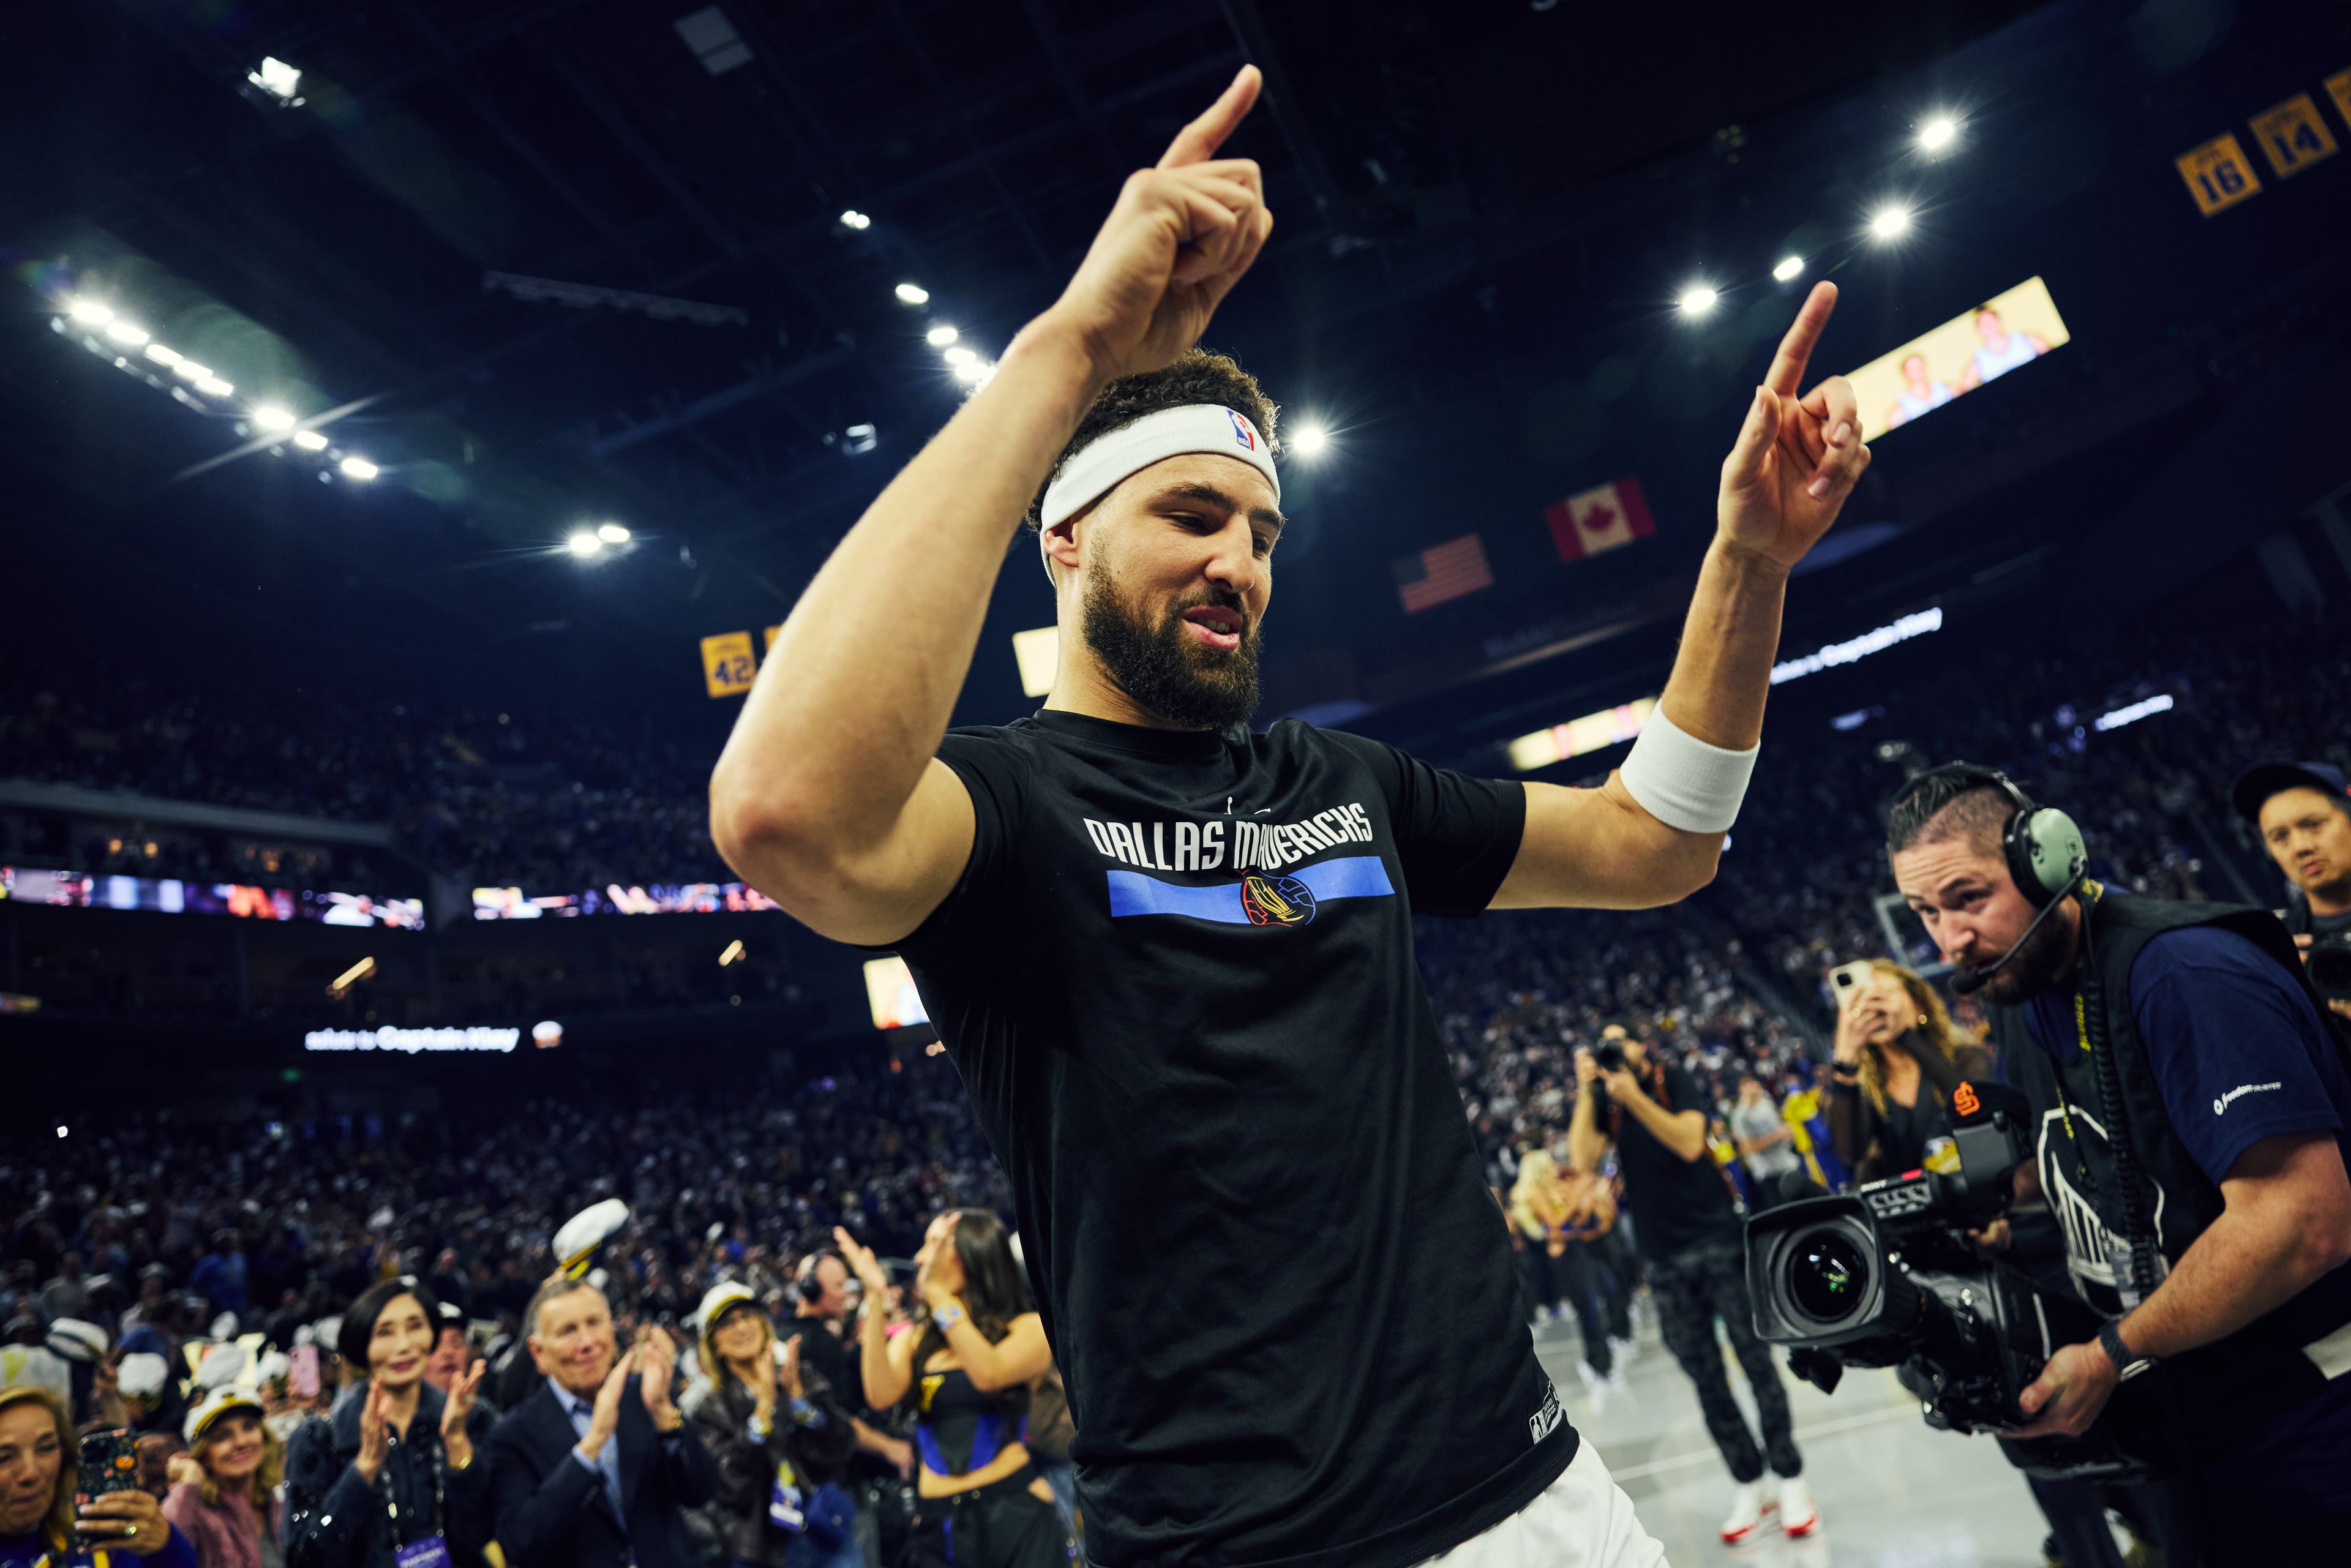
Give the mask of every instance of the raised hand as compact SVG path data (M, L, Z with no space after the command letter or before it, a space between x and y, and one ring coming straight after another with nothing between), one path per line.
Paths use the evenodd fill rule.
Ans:
M443 1448L452 1467L462 1469L469 1463L473 1453L466 1421L475 1405L479 1387L487 1364L486 1361L475 1363L460 1376L446 1396L439 1428Z
M660 1430L670 1431L678 1424L678 1412L671 1396L677 1350L676 1343L664 1328L651 1325L641 1335L637 1349L641 1377L641 1396L647 1411Z
M833 1233L838 1251L864 1288L866 1299L870 1304L882 1301L888 1288L887 1276L873 1251L859 1243L844 1228L836 1227Z
M1213 157L1253 107L1263 81L1255 66L1244 66L1217 103L1180 131L1155 167L1129 175L1111 213L1062 297L1041 319L1075 336L1100 377L1110 379L1163 367L1198 340L1217 304L1254 261L1273 225L1264 201L1261 173L1253 160Z
M1851 387L1842 377L1830 377L1800 398L1797 394L1812 351L1835 306L1837 287L1823 280L1814 286L1778 350L1764 383L1757 389L1736 442L1722 466L1718 505L1719 533L1731 548L1787 568L1795 565L1829 528L1872 456L1861 439L1861 422Z
M362 1479L371 1486L374 1482L388 1457L390 1446L389 1423L381 1380L371 1378L360 1417L360 1445L353 1464Z
M603 1445L612 1437L617 1428L620 1406L627 1379L632 1371L641 1353L634 1350L620 1358L600 1388L592 1405L589 1429L578 1446L578 1451L591 1463L600 1463Z
M774 1375L776 1382L780 1384L785 1398L796 1400L804 1396L801 1361L802 1337L796 1335L783 1342L783 1352L779 1369ZM771 1406L774 1398L772 1384L768 1398Z

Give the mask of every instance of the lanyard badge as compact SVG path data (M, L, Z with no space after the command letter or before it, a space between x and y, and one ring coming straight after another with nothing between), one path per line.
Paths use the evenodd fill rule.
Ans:
M781 1528L797 1533L805 1531L807 1524L804 1498L796 1471L789 1460L778 1461L768 1506L768 1518L771 1522Z

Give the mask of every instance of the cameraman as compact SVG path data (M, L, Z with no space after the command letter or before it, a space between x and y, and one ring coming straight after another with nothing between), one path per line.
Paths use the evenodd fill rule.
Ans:
M2307 964L2314 942L2335 938L2338 944L2351 944L2351 790L2341 769L2322 762L2270 761L2256 764L2240 775L2231 792L2238 814L2254 825L2263 843L2293 886L2283 918ZM2321 991L2330 1009L2351 1018L2351 998L2328 985ZM2345 953L2343 963L2351 967L2351 952Z
M2129 1375L2156 1371L2120 1396L2117 1424L2164 1438L2205 1562L2316 1562L2338 1557L2351 1531L2351 1193L2343 1145L2351 1119L2351 1078L2284 933L2265 911L2133 897L2067 874L2083 859L2078 831L2059 813L2040 810L1997 771L1955 764L1912 779L1891 807L1887 843L1896 883L1969 991L1980 988L1991 1008L2004 1078L2025 1092L2038 1118L2036 1180L2063 1225L2074 1291L2109 1321L2094 1342L2061 1348L2019 1401L2032 1421L2018 1437L2083 1433ZM2169 1542L2175 1568L2199 1561L2190 1542ZM2129 1135L2108 1141L2118 1116Z
M1696 1386L1706 1424L1739 1486L1720 1538L1730 1544L1754 1538L1767 1512L1776 1509L1782 1528L1792 1536L1808 1535L1818 1528L1818 1511L1803 1480L1787 1398L1770 1349L1757 1336L1745 1280L1743 1231L1724 1177L1707 1150L1705 1105L1694 1078L1680 1067L1652 1061L1645 1045L1613 1025L1603 1031L1607 1067L1589 1050L1574 1053L1578 1089L1568 1134L1571 1156L1577 1168L1598 1170L1608 1145L1614 1144L1637 1247L1646 1262L1665 1343ZM1764 1433L1761 1453L1729 1386L1712 1324L1719 1314L1750 1385ZM1762 1486L1766 1453L1781 1482L1772 1493Z

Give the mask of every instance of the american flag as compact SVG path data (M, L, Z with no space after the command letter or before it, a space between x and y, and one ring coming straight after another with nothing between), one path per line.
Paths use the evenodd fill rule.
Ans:
M1494 580L1479 535L1472 533L1395 560L1393 568L1404 611L1413 614L1491 586Z

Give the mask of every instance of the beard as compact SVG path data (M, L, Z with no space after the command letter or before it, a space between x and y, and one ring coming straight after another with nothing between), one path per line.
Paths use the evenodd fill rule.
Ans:
M2071 926L2062 918L2054 915L2011 951L2014 956L1987 979L1978 994L1989 1003L2006 1006L2019 1005L2054 985L2070 967Z
M1081 634L1112 681L1141 709L1174 728L1219 730L1249 719L1259 701L1259 633L1237 594L1213 589L1196 593L1169 607L1155 626L1144 610L1127 602L1108 573L1094 578L1086 590L1081 608ZM1244 618L1238 646L1230 653L1208 647L1185 628L1184 612L1204 604L1227 608Z

